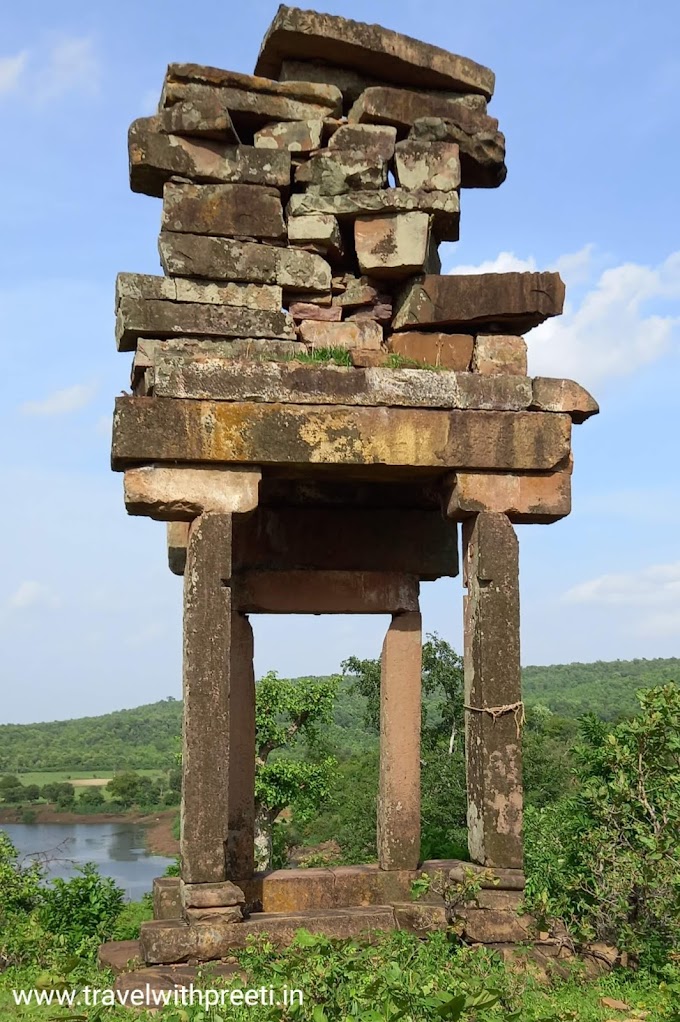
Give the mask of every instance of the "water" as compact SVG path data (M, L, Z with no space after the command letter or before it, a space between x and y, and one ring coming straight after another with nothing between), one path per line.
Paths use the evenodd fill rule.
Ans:
M145 846L145 828L135 824L114 822L110 823L65 824L1 824L0 829L6 832L22 857L37 857L47 863L47 878L67 878L73 875L77 866L94 861L102 875L112 877L125 891L128 899L137 901L151 889L153 879L162 875L172 860L149 854Z

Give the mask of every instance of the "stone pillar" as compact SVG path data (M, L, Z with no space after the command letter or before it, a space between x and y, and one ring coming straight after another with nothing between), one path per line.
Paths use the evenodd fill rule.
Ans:
M394 614L383 645L381 663L380 730L380 768L377 833L378 858L381 870L416 869L420 856L420 751L422 656L421 616L418 611Z
M229 878L238 880L250 878L254 871L254 834L255 816L254 799L256 736L255 729L255 685L253 661L253 633L248 616L233 611L231 625L231 689L229 707L231 726L229 754L227 872Z
M190 527L184 583L183 669L184 708L183 729L183 779L180 845L182 880L188 884L216 883L226 880L226 849L228 818L229 724L232 606L230 582L231 573L232 523L230 514L205 513L196 518Z
M483 512L465 522L463 528L464 583L467 588L464 605L465 728L469 850L472 861L491 867L522 868L522 812L521 725L522 718L519 622L518 541L511 523L504 514Z

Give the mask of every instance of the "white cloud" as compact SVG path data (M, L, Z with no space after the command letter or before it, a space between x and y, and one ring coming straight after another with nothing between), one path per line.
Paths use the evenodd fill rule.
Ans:
M42 400L34 400L28 401L21 405L21 411L25 414L31 415L46 416L67 414L83 408L94 398L97 388L95 384L77 384L57 391Z
M604 269L595 269L594 246L588 245L579 251L561 256L547 269L558 269L567 283L567 300L563 316L549 320L527 334L531 374L573 378L589 386L606 378L625 375L658 359L671 349L675 333L680 325L680 308L669 311L662 306L680 302L680 252L671 253L665 261L654 267L628 263ZM452 273L534 271L538 268L534 257L522 258L510 252L504 252L478 266L461 266L451 269ZM577 300L570 300L570 287L577 293ZM579 298L579 285L589 285Z
M60 605L60 601L48 586L33 580L26 580L20 584L16 591L7 600L6 605L9 609L22 611L36 607L45 607L56 608Z
M618 608L620 613L628 609L634 611L631 626L638 635L656 637L675 634L680 628L680 561L663 564L652 565L632 572L605 574L574 586L565 593L564 599L567 603L598 605Z
M28 51L24 50L14 56L8 57L0 57L0 96L7 94L16 90L19 84L25 70L28 58Z
M98 92L100 70L92 39L87 37L62 37L53 44L41 69L37 72L35 80L35 95L38 102L46 102L60 98L72 91L91 94Z
M60 36L48 45L24 50L14 56L0 58L0 96L17 91L21 86L21 97L31 103L41 105L57 100L70 93L93 95L99 90L100 66L93 39L85 36Z

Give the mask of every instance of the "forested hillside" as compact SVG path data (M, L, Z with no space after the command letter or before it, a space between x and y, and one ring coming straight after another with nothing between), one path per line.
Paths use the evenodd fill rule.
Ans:
M181 701L169 698L160 702L96 717L27 725L0 725L0 772L47 770L92 770L114 772L126 769L167 769L180 746ZM524 669L524 691L527 704L543 704L561 716L573 718L590 711L609 721L636 712L636 689L680 680L680 659L655 659L528 667ZM342 682L335 711L335 725L328 737L331 744L349 752L374 746L376 737L366 733L363 724L363 699L352 692L348 682Z

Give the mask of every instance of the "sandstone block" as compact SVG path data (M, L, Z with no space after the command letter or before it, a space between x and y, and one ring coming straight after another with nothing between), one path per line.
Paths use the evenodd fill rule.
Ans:
M415 140L405 140L397 143L395 158L395 176L398 185L410 190L419 189L444 192L459 189L461 182L459 152L458 146L453 143L419 142Z
M379 300L387 300L389 296L381 296L379 292L380 283L367 276L355 277L350 274L345 274L342 278L342 286L338 284L337 293L332 296L332 303L347 309L358 307Z
M422 325L480 328L494 326L497 333L521 334L552 316L561 314L563 308L565 287L558 273L509 273L427 276L414 279L405 286L397 301L393 325L396 330Z
M114 416L112 466L117 471L139 464L169 461L267 465L328 464L340 469L346 466L369 465L377 477L381 468L486 469L504 471L551 471L570 453L571 420L567 415L537 412L501 412L372 407L273 405L253 403L186 400L159 401L155 398L124 397L117 398Z
M238 722L230 737L227 858L227 876L250 879L253 875L255 866L255 836L256 702L254 663L254 643L253 630L247 615L233 611L231 620L230 711L233 720ZM236 515L233 520L234 529L251 515ZM240 881L236 891L240 893L245 890ZM239 542L235 538L234 547Z
M286 152L264 153L254 147L193 140L160 132L158 117L137 119L130 127L128 138L131 191L162 197L164 184L173 176L182 177L199 182L237 183L289 188L291 177L290 157Z
M460 520L483 511L506 514L512 523L533 523L544 524L556 521L568 515L571 510L571 477L572 467L569 463L553 473L522 475L507 473L460 472L456 474L447 501L446 513L449 517Z
M119 273L116 282L116 308L125 299L137 300L168 301L237 307L276 313L281 310L283 296L281 286L242 283L200 282L193 279L173 278L143 274Z
M337 149L344 150L368 149L379 155L388 162L394 158L397 131L395 127L386 125L360 124L344 124L335 131L328 141L328 149L333 150Z
M375 865L359 865L333 867L335 903L336 907L356 905L386 905L405 901L411 897L411 885L419 875L417 870L384 870Z
M342 318L342 308L338 306L324 306L306 302L296 302L289 305L288 311L295 321L298 322L306 320L332 321L340 321Z
M281 250L273 246L196 234L162 231L159 237L159 252L163 269L169 276L192 277L234 281L247 281L255 283L277 283L277 256Z
M448 924L446 910L444 905L438 905L404 902L394 906L395 916L398 928L421 936L434 931L448 929Z
M328 214L341 218L382 215L393 213L423 212L432 214L434 219L434 234L438 240L454 241L458 239L458 232L460 208L458 194L454 192L412 191L400 188L355 191L333 196L327 196L316 193L292 194L288 204L288 218L312 214Z
M306 245L315 246L323 252L328 254L329 258L336 259L342 256L344 248L339 226L337 219L329 215L291 217L288 223L288 236L291 244L301 246Z
M247 571L240 575L237 593L238 605L242 613L265 613L386 614L415 612L418 607L419 584L416 577L394 572L344 571L264 571Z
M159 110L158 121L160 130L166 133L178 136L184 135L199 138L214 139L223 143L238 143L240 139L232 121L229 111L219 90L199 85L184 88L182 100L175 102L172 106Z
M505 180L507 173L505 162L505 139L503 134L497 130L497 124L492 120L484 127L477 126L473 131L471 125L464 126L439 117L416 118L409 132L409 138L425 143L453 143L458 144L462 187L498 187Z
M382 870L416 869L420 855L420 738L421 716L422 625L420 612L393 615L382 649L380 692L380 765L377 822L377 844L379 865Z
M345 112L366 88L372 85L381 84L379 80L345 67L340 67L310 59L300 60L292 59L282 61L278 77L278 81L307 81L336 86L340 90L343 96L343 108Z
M182 915L182 906L180 890L180 877L161 877L153 880L153 916L155 920L170 919L179 919Z
M277 280L285 290L292 290L300 292L327 293L331 286L331 269L327 261L318 254L291 247L280 249L277 255Z
M522 866L522 817L523 805L520 719L521 713L521 681L519 631L518 543L513 527L504 514L481 512L464 524L463 532L466 596L464 603L464 678L468 843L471 859L482 865L517 868ZM471 940L514 940L523 938L500 936L501 930L477 928L480 915L493 916L491 912L462 910L463 919L474 919L475 929L465 930ZM495 928L501 924L487 918Z
M229 690L231 592L228 583L231 577L231 516L207 513L195 520L190 530L184 586L183 647L183 690L184 694L181 833L180 838L182 879L190 884L226 881L226 859L229 743L230 739ZM160 927L180 925L172 922L153 924Z
M449 879L456 883L465 883L467 873L481 874L480 882L482 889L505 891L523 891L525 886L525 877L523 871L517 868L492 868L474 863L452 860L442 863L435 860L430 860L422 864L422 871L431 874L444 867L444 872L448 872Z
M536 377L533 381L533 399L531 407L540 410L552 412L564 412L570 415L574 423L581 423L599 412L599 406L593 397L580 385L571 380Z
M428 262L432 239L430 231L431 218L428 213L412 212L372 217L358 217L354 224L355 247L360 269L364 272L380 278L398 278L421 272Z
M490 70L467 59L393 31L339 17L281 5L263 41L256 67L256 73L277 77L283 60L312 58L408 86L427 87L477 93L490 97L493 93L494 75Z
M265 78L191 64L170 64L167 71L160 106L171 111L178 104L199 101L212 102L218 111L226 111L238 127L257 128L274 121L294 121L322 119L327 116L342 114L342 94L334 86L305 82L278 82Z
M189 532L189 522L167 522L167 529L168 565L171 572L176 575L180 576L184 574L186 563L186 554ZM163 918L158 915L154 912L154 918ZM177 897L179 901L179 884L177 890Z
M231 906L229 907L186 908L183 914L189 924L207 922L211 922L228 924L241 922L243 919L243 913L240 906Z
M132 373L132 387L136 385L140 374L153 369L151 377L152 386L156 368L160 361L165 362L206 357L222 360L229 359L245 359L252 361L285 359L300 354L306 354L307 348L302 342L292 341L253 339L232 339L228 340L176 337L178 338L151 339L143 338L138 341L134 357Z
M478 334L475 341L472 365L472 371L486 375L510 375L527 376L527 346L523 338L518 336L494 334L488 335Z
M370 349L355 349L350 349L350 360L353 367L360 368L379 368L389 365L389 358L387 353L383 350L378 351Z
M334 888L334 876L332 870L321 868L278 870L265 877L262 886L262 911L267 912L276 912L283 913L309 909L316 910L335 907Z
M381 189L387 186L387 162L377 151L365 149L325 149L311 156L309 160L299 166L295 174L295 183L306 185L306 191L333 196L366 189Z
M183 908L194 908L199 909L227 907L241 905L246 901L243 891L231 881L224 881L216 883L202 883L196 884L180 882L181 902Z
M139 940L113 941L101 944L98 950L97 960L100 968L109 969L116 975L122 975L140 967L143 963L141 946Z
M235 184L198 185L169 182L164 187L163 200L162 229L174 232L217 236L271 239L285 239L286 233L279 191L255 185Z
M350 321L357 320L374 320L385 325L391 323L393 308L391 301L377 299L372 302L356 307L347 314L345 318Z
M119 304L116 317L116 334L119 351L134 351L138 339L142 337L153 338L199 336L259 338L295 339L293 320L284 312L268 312L233 306L215 306L205 304L123 298Z
M511 911L495 909L457 908L454 916L463 923L463 936L467 941L486 944L497 943L522 943L530 941L536 934L534 920L528 915L520 915Z
M389 351L412 361L467 373L472 359L474 336L465 334L448 334L437 332L405 331L391 336L388 342Z
M336 322L320 322L316 320L310 320L299 323L299 336L301 340L315 348L358 348L379 350L383 340L383 333L382 326L375 321L367 320Z
M416 120L426 117L436 117L450 120L471 134L483 130L498 130L498 121L486 115L486 101L478 95L438 92L426 92L378 86L366 89L348 112L349 123L375 123L392 125L400 132L407 132Z
M318 148L322 145L323 120L318 118L313 120L289 121L281 121L268 124L254 134L254 146L259 149L276 150L283 150L291 152L308 152Z
M232 468L212 469L200 467L175 467L150 465L126 470L124 484L126 509L130 515L141 515L164 521L191 521L204 512L214 512L224 514L249 511L257 506L261 473L259 469L236 469Z

